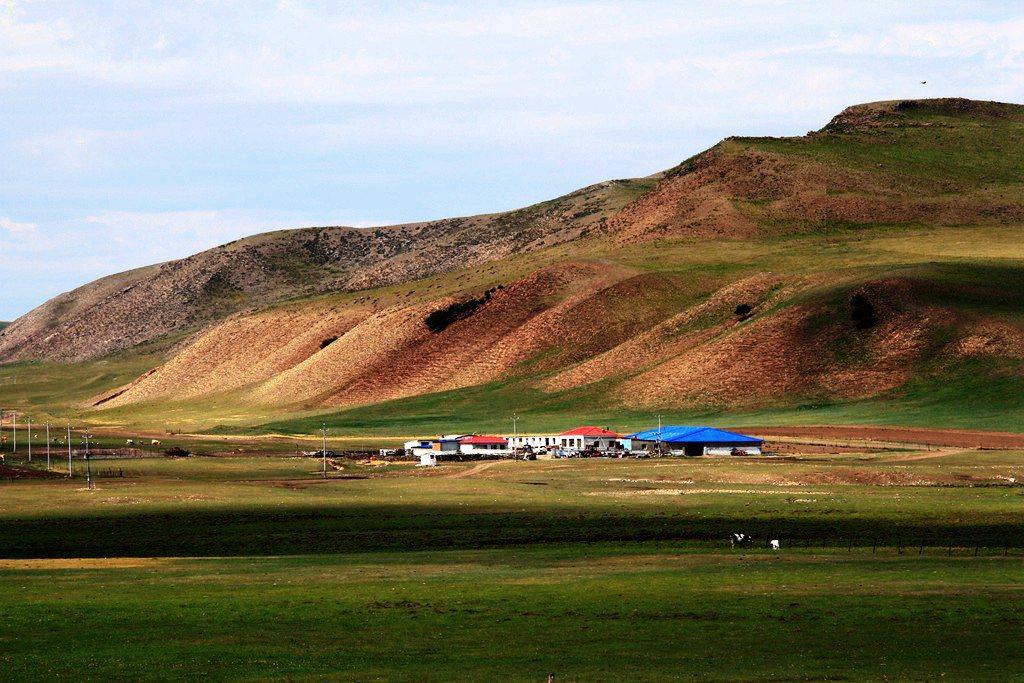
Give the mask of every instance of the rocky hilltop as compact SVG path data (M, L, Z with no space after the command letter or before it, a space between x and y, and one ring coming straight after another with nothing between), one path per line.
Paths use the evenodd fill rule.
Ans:
M278 301L330 291L364 289L411 280L565 242L602 228L605 221L652 183L654 178L603 182L553 200L510 212L369 229L326 227L271 232L229 243L189 257L106 277L52 299L12 323L0 336L0 361L40 358L64 361L89 360L166 337L186 333L238 311L255 310Z

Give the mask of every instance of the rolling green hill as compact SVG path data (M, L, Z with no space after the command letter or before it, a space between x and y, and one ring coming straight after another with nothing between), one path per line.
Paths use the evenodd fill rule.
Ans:
M654 411L681 418L712 417L721 422L877 422L1019 430L1024 384L1024 247L1024 106L960 100L878 102L848 108L818 132L795 138L730 138L672 169L643 179L604 183L519 212L368 231L335 228L271 233L180 261L108 278L49 303L15 323L0 336L0 357L12 361L0 373L14 400L55 411L73 410L93 421L196 429L310 431L324 419L341 431L398 434L455 429L502 429L514 409L538 429L581 421L644 425Z

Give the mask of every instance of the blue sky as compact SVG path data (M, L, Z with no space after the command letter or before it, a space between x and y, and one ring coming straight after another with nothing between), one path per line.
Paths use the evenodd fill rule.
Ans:
M642 175L664 169L732 134L802 135L851 103L907 97L958 96L1024 102L1024 11L1018 3L910 2L643 2L365 3L171 1L28 2L0 0L0 319L12 319L56 294L105 274L181 256L261 230L312 225L375 225L515 208L603 179Z

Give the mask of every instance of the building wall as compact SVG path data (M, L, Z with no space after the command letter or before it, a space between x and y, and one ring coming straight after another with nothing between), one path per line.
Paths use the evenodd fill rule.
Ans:
M561 447L559 439L564 438L557 435L521 435L519 436L512 436L504 437L508 439L510 448L519 448L528 445L535 449L547 447Z
M705 447L705 455L731 455L733 447L743 451L749 455L761 455L761 450L760 446L756 444L751 445L738 445L734 446L730 445L726 446L722 445L709 445Z
M614 444L620 440L608 437L588 437L577 435L564 436L560 435L524 435L520 436L507 436L510 448L519 448L528 445L535 449L542 448L551 448L575 450L582 450L588 447L593 446L601 450L608 450L614 447Z
M756 443L748 444L704 443L701 450L704 455L730 455L733 448L737 448L751 455L761 455L760 445ZM627 442L630 450L640 451L645 450L655 450L657 441L632 440ZM682 454L685 450L686 444L681 443L663 442L673 454Z
M465 454L498 454L511 452L507 446L497 444L460 444L459 451Z

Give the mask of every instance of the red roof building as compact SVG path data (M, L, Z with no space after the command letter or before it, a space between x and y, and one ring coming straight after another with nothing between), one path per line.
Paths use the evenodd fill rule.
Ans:
M470 435L459 438L458 440L460 444L482 445L495 445L506 446L508 442L505 438L497 436L475 435Z
M621 435L613 431L593 426L581 426L568 431L562 432L559 436L576 436L617 439L621 438Z

